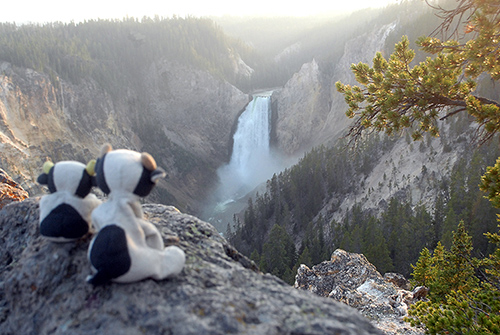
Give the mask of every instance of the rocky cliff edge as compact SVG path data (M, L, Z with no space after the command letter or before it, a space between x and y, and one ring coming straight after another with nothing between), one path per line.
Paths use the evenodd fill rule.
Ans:
M296 276L295 288L312 292L320 296L327 297L344 303L359 310L364 315L379 329L386 335L422 335L426 332L421 328L412 328L409 323L405 322L404 318L408 316L408 306L426 297L428 289L424 287L417 287L410 291L410 283L401 275L394 273L386 273L383 277L363 254L351 253L338 249L333 252L330 260L325 261L310 268L305 265L301 265Z
M187 265L180 275L172 279L161 281L147 280L132 284L115 284L94 288L84 281L90 270L86 255L90 237L74 243L56 244L44 240L38 233L39 198L30 198L23 201L9 204L0 211L0 334L248 334L381 334L358 311L344 304L290 287L276 277L259 273L254 264L227 243L211 225L191 216L181 213L173 207L154 204L143 205L147 218L159 228L166 243L177 242L187 255Z

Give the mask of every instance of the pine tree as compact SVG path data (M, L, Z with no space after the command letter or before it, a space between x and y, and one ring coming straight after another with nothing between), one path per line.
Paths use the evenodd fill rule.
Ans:
M473 250L470 236L465 229L465 224L461 221L454 235L451 250L446 252L440 243L431 257L427 249L423 250L413 273L413 284L418 285L426 285L430 288L429 301L420 301L410 307L407 320L414 326L419 325L424 325L428 334L500 334L500 278L499 274L500 236L496 234L488 234L490 241L497 244L497 252L484 260L477 260L471 256ZM485 267L485 275L482 281L475 275Z
M291 284L293 283L293 274L291 273L291 269L296 262L295 247L290 237L286 231L282 226L275 224L271 230L268 243L267 241L263 246L259 264L262 271L268 272L278 277L282 278Z
M377 269L382 274L393 270L393 265L388 245L380 227L380 222L373 217L369 217L367 221L365 230L363 236L363 244L362 253Z
M473 248L472 243L472 238L466 231L464 222L460 221L456 231L453 235L453 242L450 251L446 255L446 261L447 263L444 270L443 276L451 290L466 292L477 286L478 280L475 276L475 270L477 266L477 260L471 256Z
M257 250L254 250L250 255L250 259L253 260L256 264L260 264L260 258L261 260L259 253L258 254Z
M486 275L497 279L496 283L493 278L492 284L497 287L495 288L500 291L500 283L498 279L500 279L500 235L497 233L489 233L484 234L489 240L492 245L493 243L496 247L494 252L489 255L489 257L482 259L482 265L486 267L485 271ZM498 227L500 232L500 224Z
M440 240L442 235L443 224L446 216L444 211L445 207L445 202L442 194L439 194L436 200L434 207L433 219L434 231L434 236L436 237L436 241Z
M297 262L297 268L302 264L304 264L308 266L309 267L313 265L313 263L310 252L308 246L306 246L300 255Z
M413 270L412 274L413 280L412 278L411 282L413 286L420 286L420 285L428 287L431 282L433 277L432 268L432 262L431 255L430 251L426 248L425 248L420 252L420 256L416 264L411 266Z

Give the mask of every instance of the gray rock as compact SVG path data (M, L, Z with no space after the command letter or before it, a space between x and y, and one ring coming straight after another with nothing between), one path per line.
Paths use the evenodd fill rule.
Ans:
M412 292L408 291L409 285L404 277L398 274L392 274L382 277L373 265L362 254L350 253L337 248L332 255L330 261L325 261L311 268L301 265L296 276L295 288L310 291L321 296L330 298L355 308L372 321L372 323L386 335L419 335L424 334L423 329L413 328L403 320L407 315L408 306L425 296L425 288ZM403 289L400 285L408 289Z
M411 285L409 281L402 275L397 273L385 273L383 277L384 277L384 281L385 280L392 283L398 287L403 288L401 289L409 290L411 289Z
M153 204L143 205L148 220L155 224L169 243L177 243L186 252L187 260L186 267L178 277L163 281L146 280L132 284L112 284L95 288L85 283L85 277L91 272L86 256L90 236L75 243L56 244L42 239L38 232L38 199L34 198L6 206L0 213L0 334L248 334L381 334L358 311L341 303L290 287L276 277L260 273L252 262L227 243L212 226L192 216L182 214L173 207Z

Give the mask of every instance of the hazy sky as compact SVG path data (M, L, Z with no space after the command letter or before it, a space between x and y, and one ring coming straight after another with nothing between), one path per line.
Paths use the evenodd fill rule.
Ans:
M164 17L170 17L175 14L180 16L191 15L195 16L250 15L260 14L265 15L308 15L355 10L370 7L379 7L398 0L271 0L257 0L249 1L227 0L139 0L132 1L128 0L79 0L75 1L61 0L5 0L1 7L0 14L0 22L14 22L18 23L37 22L41 23L59 21L66 22L73 21L78 22L88 19L95 19L100 18L104 19L123 18L127 16L141 18L145 16L151 16L158 15Z

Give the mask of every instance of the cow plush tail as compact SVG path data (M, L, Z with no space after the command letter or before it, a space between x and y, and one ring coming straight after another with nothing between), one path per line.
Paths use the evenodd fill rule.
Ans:
M98 272L87 279L87 282L95 286L100 285L104 285L113 279L121 276L129 271L131 264L131 259L128 250L125 231L119 226L112 224L102 228L92 242L89 255L89 259L92 265Z

